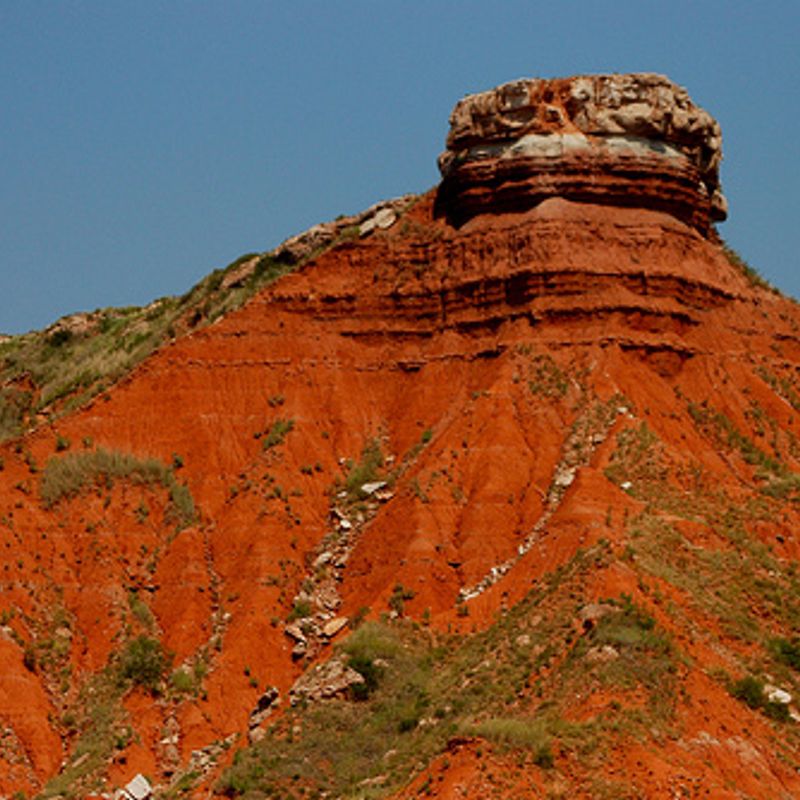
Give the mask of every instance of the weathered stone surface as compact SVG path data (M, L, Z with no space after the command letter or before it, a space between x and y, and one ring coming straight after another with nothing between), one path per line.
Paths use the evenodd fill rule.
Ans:
M446 151L438 158L443 180L440 190L441 209L458 223L487 210L497 213L531 207L547 197L560 196L568 199L666 210L705 232L711 222L726 219L726 203L720 187L721 131L713 117L693 103L684 89L658 74L579 76L561 79L521 79L460 100L452 111Z
M787 705L792 702L792 695L785 690L778 687L767 684L764 688L764 692L769 702Z
M616 660L619 656L618 652L612 645L603 645L590 648L586 654L586 660L591 663L604 663Z
M288 636L297 642L306 642L306 636L300 626L295 623L290 623L285 626L284 631Z
M62 317L49 327L46 331L49 337L58 336L83 336L93 333L98 327L100 316L98 313L89 313L81 312Z
M352 686L365 683L362 675L351 668L339 657L335 657L305 674L295 683L290 692L290 701L293 705L301 699L316 701L326 699L345 694Z
M322 629L322 632L325 637L330 638L334 636L342 630L348 623L348 617L335 617L324 625Z
M319 250L328 246L340 239L346 237L350 230L362 237L377 229L384 230L392 226L396 221L399 215L409 207L417 196L408 194L394 199L382 201L355 215L340 217L333 221L319 224L284 241L269 254L278 260L293 264L301 262Z
M252 715L259 714L271 708L275 704L279 697L279 691L275 686L270 686L262 693L257 702L256 706Z
M127 800L144 800L152 796L152 787L147 779L142 774L137 774L125 787L121 797Z
M359 234L363 236L376 229L385 230L391 227L397 219L397 215L391 207L385 207L379 209L375 214L367 219L360 225Z
M276 687L272 686L267 688L263 694L259 697L255 707L251 712L249 718L249 727L251 731L261 725L266 718L270 715L278 703L279 697L279 691Z
M256 255L251 258L246 260L234 268L225 275L221 283L221 288L225 290L238 287L244 284L247 280L255 271L258 264L261 259L261 255Z
M375 481L362 484L360 488L363 494L369 496L374 494L386 486L386 481Z

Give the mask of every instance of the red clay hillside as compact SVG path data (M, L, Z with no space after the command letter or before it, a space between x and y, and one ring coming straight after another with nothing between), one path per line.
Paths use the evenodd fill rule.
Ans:
M227 314L183 309L160 348L84 402L48 401L32 370L5 381L2 402L29 398L19 429L0 449L0 797L108 796L141 773L160 797L715 798L800 797L800 546L800 312L724 247L713 226L727 214L719 180L721 137L718 123L664 76L635 74L522 80L461 100L453 111L439 188L299 236L271 254L240 260L213 282L216 292L234 292L268 262L285 273ZM102 332L102 320L82 320L80 331L47 333L46 345L68 359ZM8 366L16 352L13 338L0 346Z

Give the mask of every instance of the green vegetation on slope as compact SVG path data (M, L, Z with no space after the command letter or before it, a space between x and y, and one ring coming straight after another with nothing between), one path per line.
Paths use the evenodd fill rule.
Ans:
M134 483L147 485L158 484L168 490L170 499L170 511L180 525L186 526L194 522L196 511L194 501L188 488L177 481L173 469L154 458L139 458L131 454L99 448L97 450L73 453L50 458L45 466L40 483L40 494L45 505L49 507L63 499L74 496L101 481L109 489L116 480L127 480Z
M606 745L598 734L603 731L624 736L645 730L662 729L671 722L676 674L681 662L673 643L648 614L625 597L605 601L607 615L591 630L580 631L575 623L581 586L594 569L607 565L612 556L608 545L602 544L577 555L569 564L548 576L537 589L484 632L466 636L438 635L408 620L363 623L341 647L338 656L361 675L365 683L352 687L349 696L320 702L302 700L280 717L259 743L239 754L218 787L227 795L257 798L319 796L382 797L404 786L420 768L445 751L452 737L479 736L501 749L514 748L523 763L546 770L553 766L555 753L573 752L590 762L600 763ZM588 687L637 688L649 699L643 708L630 709L620 705L587 723L572 722L569 715L579 685L584 690ZM589 656L605 645L614 651L615 660L602 663Z
M245 254L223 269L215 270L182 296L162 298L145 307L110 308L65 319L45 330L12 337L0 343L0 441L22 434L35 423L37 415L44 413L51 418L75 409L106 389L163 344L185 332L202 327L242 305L259 290L300 265L281 262L266 254ZM236 272L249 261L254 262L241 280L236 280Z
M49 781L40 797L78 798L103 791L105 787L104 770L114 753L125 749L136 735L122 703L124 696L134 687L141 687L157 695L166 687L164 678L171 659L163 649L159 640L146 635L140 635L127 641L119 652L112 653L107 666L87 680L60 722L63 729L76 739L71 755L59 774Z
M779 290L771 284L734 249L723 243L723 251L730 264L743 274L754 287L766 289L776 294L782 294Z

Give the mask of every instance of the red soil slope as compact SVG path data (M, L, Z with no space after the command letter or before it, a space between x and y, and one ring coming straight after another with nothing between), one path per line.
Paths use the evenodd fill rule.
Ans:
M402 468L391 495L354 525L350 550L336 582L342 617L386 611L398 583L413 593L404 613L430 619L433 628L468 631L486 624L579 550L605 538L615 556L583 586L580 603L627 593L648 609L687 654L674 738L621 745L596 777L643 797L799 797L797 741L776 747L774 723L732 698L712 675L716 667L737 676L754 646L729 633L680 586L625 557L630 519L647 509L676 524L693 547L730 548L709 526L664 509L607 476L623 432L645 424L658 442L665 492L688 497L701 484L738 508L759 494L757 471L736 448L715 440L697 409L713 409L795 472L800 466L794 435L800 423L793 387L800 365L797 304L751 284L715 241L665 211L548 199L525 212L475 216L459 229L434 214L434 195L429 193L387 230L336 247L213 326L166 346L113 389L76 414L0 448L0 613L0 794L35 791L76 759L74 726L64 716L88 704L78 693L137 632L152 631L180 665L202 655L208 671L198 695L127 693L127 732L98 773L119 786L140 770L163 782L200 749L247 732L249 714L267 685L286 693L305 667L283 629L296 595L315 580L323 539L335 524L336 486L372 439ZM556 773L515 766L515 757L464 738L401 793L411 797L423 784L432 796L596 796L580 766L556 753ZM167 491L158 485L96 484L46 507L39 495L45 463L99 447L175 462L199 509L198 522L179 531L169 520ZM795 507L787 502L747 528L785 566L800 556ZM596 716L615 698L600 691L575 697L574 719ZM283 441L265 450L264 435L278 419L294 422ZM781 632L779 620L757 608L765 627ZM703 637L688 632L687 618L707 630Z

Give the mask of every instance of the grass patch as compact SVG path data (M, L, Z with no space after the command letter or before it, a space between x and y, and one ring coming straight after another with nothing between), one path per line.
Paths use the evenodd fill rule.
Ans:
M633 484L632 491L643 484L660 483L666 478L666 471L661 463L661 442L645 422L638 426L624 429L617 436L616 448L605 471L606 477L617 485L629 481Z
M62 719L63 726L77 733L77 740L68 761L59 774L48 782L40 797L45 798L56 797L77 798L100 792L106 787L102 774L115 751L123 749L129 743L133 730L127 723L127 718L121 703L123 693L113 669L107 668L86 683L81 692L74 712L67 712Z
M528 386L530 391L533 395L554 399L561 399L569 392L570 378L560 369L551 356L545 354L531 357L530 362Z
M696 426L720 448L737 452L748 465L757 467L768 473L783 477L787 472L786 467L779 461L769 456L753 442L751 438L741 432L732 420L726 415L704 403L689 403L688 411Z
M139 597L137 592L131 591L128 597L129 606L132 614L146 630L151 630L155 624L155 619L148 605Z
M552 749L552 737L549 720L542 718L522 718L494 717L475 724L463 726L464 735L477 736L504 746L532 751L534 755L534 763L543 768L550 769L555 765Z
M347 696L313 703L303 699L277 720L261 742L238 753L232 766L222 777L217 790L232 797L253 793L290 798L317 796L373 798L387 796L402 789L422 765L444 751L451 737L467 734L481 737L503 748L520 749L520 757L544 770L556 764L556 753L589 751L600 746L591 725L566 723L563 712L575 698L575 686L567 674L552 667L551 658L573 646L574 594L589 573L608 563L609 550L600 544L544 578L537 588L484 632L463 636L438 634L407 619L364 623L338 648L339 656L364 677L364 685ZM626 646L634 657L642 659L661 645L661 634L644 613L621 602L616 615L642 633ZM603 633L610 638L625 638L621 621ZM549 682L543 689L548 702L539 701L539 673ZM646 714L642 726L645 731L650 719Z
M248 253L206 276L181 297L163 297L144 307L108 308L61 320L49 329L12 337L0 345L0 432L0 441L17 436L36 425L38 415L46 414L51 420L82 406L107 389L160 347L181 334L204 327L224 315L240 307L261 289L304 264L308 259L293 263L278 261L269 254ZM238 278L236 273L248 261L255 261L248 273Z
M363 484L379 480L384 461L379 439L373 438L367 442L362 451L360 461L356 463L350 463L347 475L344 481L344 489L347 493L348 502L355 502L366 497L361 488Z
M313 612L313 608L309 600L296 600L287 618L287 622L293 622L300 619L305 619L311 616Z
M776 294L781 294L779 290L771 284L735 250L727 245L723 243L723 251L729 263L737 269L755 287L766 289Z
M103 793L107 788L105 774L109 763L116 752L124 750L132 740L134 732L122 703L124 695L134 686L140 686L154 693L160 692L170 660L158 640L145 636L140 636L127 642L120 652L113 654L107 666L85 682L76 700L64 714L60 722L62 729L76 739L74 747L62 771L48 782L40 797L80 798Z
M40 484L40 495L46 507L50 508L61 500L73 497L85 490L98 485L110 490L116 480L126 480L135 484L150 485L157 484L168 490L170 499L170 511L180 525L185 526L194 522L196 511L194 501L188 488L177 481L173 469L154 458L140 458L131 454L99 448L93 451L73 452L60 457L53 457L49 459L43 472Z
M775 375L761 365L755 369L755 373L763 380L777 393L787 401L795 411L800 411L800 395L796 392L792 381Z

